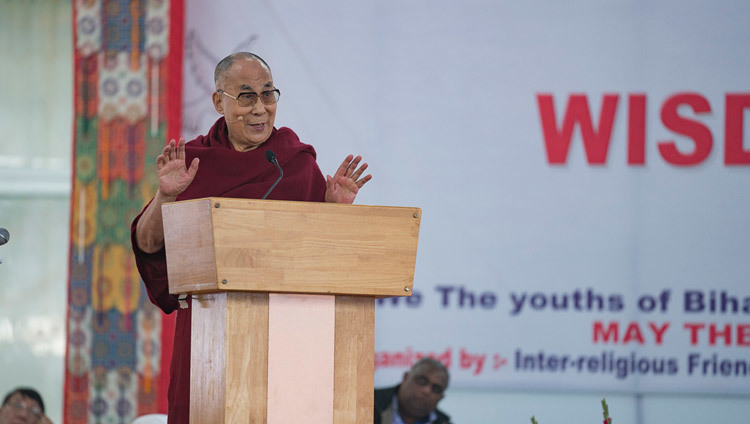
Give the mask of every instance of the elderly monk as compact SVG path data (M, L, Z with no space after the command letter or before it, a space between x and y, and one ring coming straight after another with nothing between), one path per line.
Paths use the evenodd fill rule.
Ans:
M312 146L300 142L296 134L289 128L274 128L274 120L280 91L275 87L269 66L257 55L243 52L230 55L218 64L214 75L216 90L212 95L214 107L222 115L205 136L200 136L188 143L171 140L156 160L159 189L152 200L131 225L131 239L138 269L146 286L150 300L166 313L177 312L168 397L168 423L189 423L191 303L181 309L177 298L168 292L161 205L166 202L208 197L261 198L279 176L275 166L266 160L265 151L272 150L284 171L284 177L269 195L268 199L323 202L352 203L361 187L371 179L371 175L361 177L368 164L359 165L362 157L350 155L344 160L334 175L324 178L316 163L316 153Z

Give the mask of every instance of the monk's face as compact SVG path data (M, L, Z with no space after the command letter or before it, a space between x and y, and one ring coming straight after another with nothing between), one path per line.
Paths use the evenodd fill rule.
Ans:
M218 82L218 88L232 96L237 97L242 93L254 93L259 96L251 106L241 107L235 99L218 92L214 92L213 99L217 111L225 116L230 140L236 149L240 151L246 151L255 149L265 142L270 137L274 123L277 104L265 104L260 98L261 92L274 89L272 77L269 70L259 61L252 59L238 59Z

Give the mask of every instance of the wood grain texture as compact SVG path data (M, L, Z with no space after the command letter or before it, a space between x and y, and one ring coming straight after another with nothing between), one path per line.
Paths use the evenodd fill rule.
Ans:
M197 295L192 304L191 423L264 423L309 422L370 423L373 417L374 335L374 297L411 295L421 213L420 209L314 203L212 198L163 205L170 293L217 293ZM301 302L273 302L274 299L313 299ZM289 295L267 293L296 293Z
M205 294L193 299L191 317L191 338L193 342L191 346L190 411L190 424L225 423L226 385L225 375L226 363L226 312L227 296L224 292L217 294Z
M268 338L269 298L267 293L253 293L231 292L227 294L227 350L225 379L226 379L226 423L265 423L267 414L268 360Z
M370 423L373 416L374 339L374 299L370 297L310 295L292 295L232 292L195 295L192 306L191 407L190 423L194 424L215 423L268 423L307 422Z
M368 297L336 296L335 328L334 391L334 424L361 424L372 423L374 406L373 392L374 388L374 299Z
M206 199L200 199L180 202L163 204L162 209L169 285L171 294L183 293L200 292L217 286L215 255L213 235L213 227L211 219L210 200Z
M225 292L212 294L203 294L195 296L192 303L191 390L191 424L229 423L265 423L267 414L268 314L268 294L258 293Z
M175 229L180 234L171 236L167 248L185 255L169 274L170 292L199 292L217 290L336 294L375 296L410 296L412 290L421 215L421 209L412 208L221 198L192 200L195 204L180 202L165 205L165 211L173 207L187 211L165 213L165 228ZM171 242L185 243L184 231L176 223L167 224L166 219L177 219L210 225L211 238L205 228L198 231L201 242L193 240L189 248L171 249ZM215 264L208 263L208 240L214 243ZM206 276L215 274L215 284L205 282ZM212 271L194 268L215 265ZM212 218L206 222L206 213Z

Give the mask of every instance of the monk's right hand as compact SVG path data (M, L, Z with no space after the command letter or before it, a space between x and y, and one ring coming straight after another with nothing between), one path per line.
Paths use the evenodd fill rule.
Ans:
M187 169L185 161L185 141L181 138L175 147L175 140L173 139L165 146L162 152L157 158L156 162L157 166L157 173L159 184L159 190L165 197L176 198L180 193L184 192L193 180L197 172L199 164L199 159L195 157Z

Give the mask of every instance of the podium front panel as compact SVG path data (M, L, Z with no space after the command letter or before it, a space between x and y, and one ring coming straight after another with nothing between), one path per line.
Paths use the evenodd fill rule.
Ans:
M163 206L170 293L196 293L216 291L248 291L290 293L335 294L377 296L411 296L421 214L419 208L411 208L223 198L208 198L167 204Z

